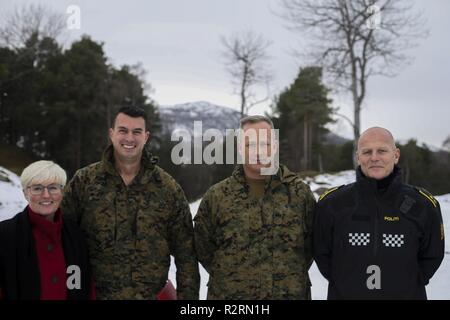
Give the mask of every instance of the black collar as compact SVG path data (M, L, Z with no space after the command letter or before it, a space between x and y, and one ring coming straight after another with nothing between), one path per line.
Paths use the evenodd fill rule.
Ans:
M357 185L363 189L372 192L376 193L378 195L387 195L396 194L402 183L402 176L401 169L395 165L392 173L388 176L380 180L375 179L365 176L361 169L359 165L356 171L356 177Z

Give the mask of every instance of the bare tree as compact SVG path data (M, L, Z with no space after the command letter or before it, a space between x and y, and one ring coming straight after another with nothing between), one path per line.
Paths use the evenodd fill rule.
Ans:
M261 36L249 31L240 34L234 34L228 37L221 36L221 42L224 48L222 53L225 59L227 69L232 79L233 84L239 93L241 104L241 116L248 113L250 108L269 99L269 85L272 78L272 74L265 64L268 59L267 48L272 44ZM258 99L254 89L259 85L265 85L266 93L266 97Z
M61 34L66 26L64 14L54 12L49 8L42 5L35 5L31 4L27 6L18 7L11 13L1 17L0 32L0 45L6 46L12 49L17 49L24 46L27 41L34 35L39 39L49 37L54 39Z
M356 151L356 143L360 135L360 115L363 102L366 96L368 79L373 75L395 76L403 67L411 62L411 58L407 56L405 50L415 47L418 38L425 37L428 33L423 29L424 23L421 13L414 12L410 1L406 2L402 0L280 0L283 11L281 15L288 23L288 28L304 35L312 41L306 47L310 49L301 51L304 57L311 58L314 64L322 65L338 88L343 88L352 94L354 120L350 122L352 126L354 135L354 151Z

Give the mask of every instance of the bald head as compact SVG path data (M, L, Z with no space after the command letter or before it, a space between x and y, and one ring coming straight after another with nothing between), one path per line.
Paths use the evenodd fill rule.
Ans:
M360 148L361 144L365 142L367 139L371 140L375 139L384 141L389 144L395 149L396 148L395 143L394 137L390 131L384 128L380 127L371 127L363 132L360 136L359 140L358 141L358 151Z
M392 133L385 128L377 127L372 127L362 133L358 141L358 146L356 154L357 155L358 163L361 167L362 172L368 177L379 180L384 178L391 174L400 157L400 150L396 148L394 139Z

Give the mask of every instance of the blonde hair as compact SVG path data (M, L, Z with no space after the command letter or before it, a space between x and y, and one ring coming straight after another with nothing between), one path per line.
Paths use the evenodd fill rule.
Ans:
M65 171L57 164L52 161L42 160L33 163L26 167L23 171L20 178L21 180L22 188L25 189L33 183L38 183L46 181L54 181L60 185L65 186L67 180L67 176Z

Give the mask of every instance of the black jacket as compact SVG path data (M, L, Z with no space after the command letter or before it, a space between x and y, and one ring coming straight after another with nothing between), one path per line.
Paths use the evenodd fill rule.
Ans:
M442 220L439 204L431 195L424 190L402 183L400 169L396 167L382 190L379 186L380 182L364 176L359 167L357 171L357 182L343 186L321 197L316 207L314 227L314 256L319 269L329 282L328 299L426 299L425 286L438 268L444 257L444 238Z
M3 299L18 300L36 300L40 299L40 277L37 256L34 239L29 218L27 213L28 207L23 211L10 219L0 223L0 288L2 289ZM67 265L78 265L81 271L81 289L67 289L68 299L89 299L91 291L91 278L89 268L88 252L83 235L78 227L63 219L63 224L61 234L64 254Z

